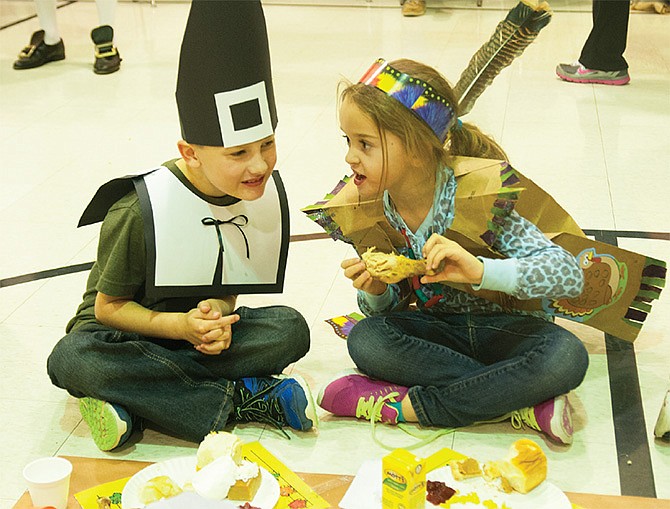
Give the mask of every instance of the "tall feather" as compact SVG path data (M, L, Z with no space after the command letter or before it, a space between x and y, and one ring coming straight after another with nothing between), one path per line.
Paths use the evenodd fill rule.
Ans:
M550 22L552 13L548 4L544 1L538 5L533 4L531 0L523 0L508 13L504 20L499 23L493 35L475 54L455 85L454 90L458 99L460 116L469 112L477 99L499 73L524 51L527 46L536 38L540 30Z

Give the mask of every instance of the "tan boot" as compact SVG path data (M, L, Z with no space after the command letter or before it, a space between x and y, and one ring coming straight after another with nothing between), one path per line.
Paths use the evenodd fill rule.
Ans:
M402 15L408 17L413 17L422 16L426 11L426 0L404 0L401 6L402 11Z

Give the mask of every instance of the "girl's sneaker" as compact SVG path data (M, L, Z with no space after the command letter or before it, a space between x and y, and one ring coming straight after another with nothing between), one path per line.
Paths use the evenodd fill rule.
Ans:
M578 83L593 83L611 85L624 85L631 81L627 70L609 71L604 71L585 68L581 63L576 62L573 64L559 64L556 68L556 73L558 77L566 81Z
M317 404L326 410L338 416L347 416L393 424L397 424L399 412L391 403L398 403L407 395L408 388L392 383L370 378L355 370L350 370L339 374L322 388L317 399Z
M123 445L133 432L132 418L128 412L121 406L89 397L79 399L79 406L82 417L89 427L94 441L100 450L105 451L109 451Z
M573 438L572 411L566 394L564 394L534 406L515 411L510 414L512 426L516 429L520 429L525 425L531 428L542 432L554 441L566 445L572 444Z

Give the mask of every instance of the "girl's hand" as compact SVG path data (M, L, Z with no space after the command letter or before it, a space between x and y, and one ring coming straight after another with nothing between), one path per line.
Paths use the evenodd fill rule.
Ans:
M444 282L480 284L483 276L483 263L457 243L437 234L432 234L423 248L423 255L427 261L427 268L431 270L441 270L433 276L424 275L421 279L422 283Z
M341 264L341 268L344 269L344 275L352 281L353 285L356 289L361 290L374 295L382 295L386 290L387 284L373 278L366 269L365 263L359 258L345 259Z

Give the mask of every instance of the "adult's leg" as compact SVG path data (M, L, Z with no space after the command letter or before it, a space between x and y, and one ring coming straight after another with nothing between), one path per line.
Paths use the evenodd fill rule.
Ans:
M117 4L117 0L96 0L96 3L100 25L105 25L114 26Z
M117 48L114 44L114 28L117 0L96 0L99 19L99 26L95 28L91 31L91 37L95 47L95 60L93 69L96 74L109 74L118 71L122 60Z
M455 427L495 418L518 409L531 406L575 388L583 379L588 363L588 354L579 339L561 327L538 318L514 315L454 316L436 317L419 313L402 313L381 317L372 317L360 322L351 331L348 341L350 354L361 370L371 376L410 387L408 394L420 423L424 425Z
M623 55L626 48L630 6L629 0L593 0L593 27L583 47L579 60L585 68L606 71L614 71L625 70L629 67Z
M57 26L56 13L56 0L35 0L35 5L40 25L42 29L37 31L32 34L29 44L20 51L18 58L13 64L13 68L17 70L22 70L36 68L50 62L59 61L65 58L64 44L62 40Z
M56 45L61 39L57 23L56 4L56 0L35 0L35 7L40 26L44 31L44 42L48 45Z

